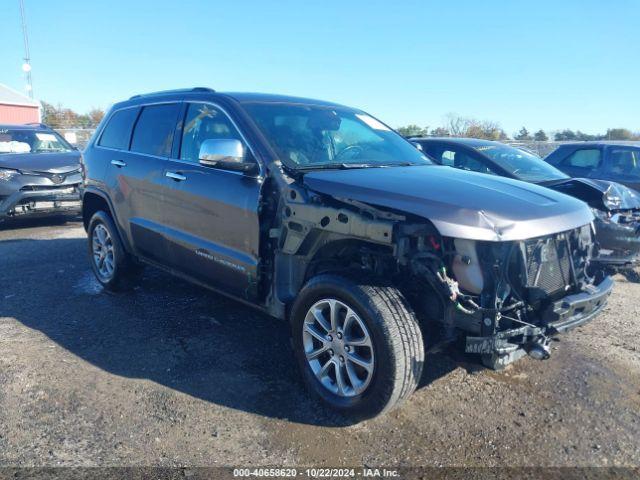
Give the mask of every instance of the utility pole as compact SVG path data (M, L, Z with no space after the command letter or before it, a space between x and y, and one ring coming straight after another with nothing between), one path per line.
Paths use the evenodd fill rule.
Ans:
M33 99L33 87L32 80L30 59L29 44L27 30L25 13L23 0L19 0L24 44L24 62L22 66L23 71L25 75L26 83L26 88L28 92L29 97Z

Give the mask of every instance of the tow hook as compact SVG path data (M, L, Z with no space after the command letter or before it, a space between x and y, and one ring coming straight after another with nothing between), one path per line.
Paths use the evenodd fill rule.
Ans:
M547 360L550 356L550 351L548 338L541 341L531 344L527 350L528 355L533 358L537 360Z

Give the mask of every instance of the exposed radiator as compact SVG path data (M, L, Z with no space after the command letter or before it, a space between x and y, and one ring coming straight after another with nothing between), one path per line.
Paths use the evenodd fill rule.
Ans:
M539 239L529 240L525 242L527 277L527 287L542 290L548 295L552 295L557 292L564 289L572 284L571 258L567 242L563 235Z

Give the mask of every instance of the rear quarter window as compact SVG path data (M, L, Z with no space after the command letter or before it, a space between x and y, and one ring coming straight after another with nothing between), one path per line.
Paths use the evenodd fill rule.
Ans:
M98 145L109 148L124 150L128 149L131 136L131 131L138 113L138 108L130 108L115 112L110 118L100 138Z

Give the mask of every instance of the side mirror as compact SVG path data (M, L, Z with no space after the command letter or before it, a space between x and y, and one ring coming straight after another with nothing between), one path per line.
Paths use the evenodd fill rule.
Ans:
M422 152L424 151L422 146L421 144L417 142L411 141L410 143L418 150Z
M204 166L210 167L214 167L222 169L247 173L251 173L257 170L257 163L247 157L244 145L239 140L233 139L207 139L202 143L199 153L199 163Z

